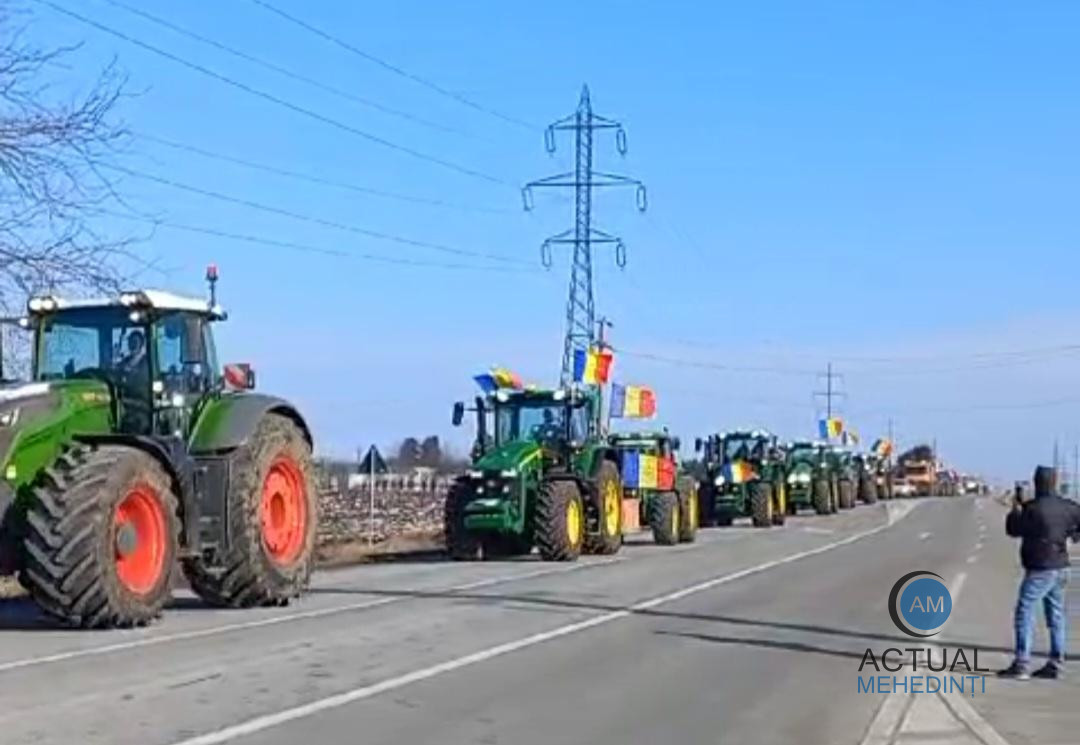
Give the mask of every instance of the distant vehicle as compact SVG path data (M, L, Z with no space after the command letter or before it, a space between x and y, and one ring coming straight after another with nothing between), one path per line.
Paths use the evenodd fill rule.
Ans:
M906 477L902 475L894 477L893 482L893 493L895 497L899 497L908 498L917 496L917 490L915 485L908 481Z
M901 463L902 475L906 483L910 484L913 490L913 496L930 496L935 494L937 471L932 460L913 460Z

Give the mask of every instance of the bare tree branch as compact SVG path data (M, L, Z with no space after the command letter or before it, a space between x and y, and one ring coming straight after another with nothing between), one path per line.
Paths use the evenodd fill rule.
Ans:
M131 210L100 166L113 162L122 152L129 133L115 118L117 103L124 94L126 79L113 61L106 65L82 95L64 95L55 76L60 71L67 86L73 68L66 62L80 47L67 45L43 50L26 40L26 28L6 0L0 0L0 312L15 313L30 295L43 292L115 290L121 280L120 269L132 260L139 263L130 248L140 237L107 235L98 226L112 204Z

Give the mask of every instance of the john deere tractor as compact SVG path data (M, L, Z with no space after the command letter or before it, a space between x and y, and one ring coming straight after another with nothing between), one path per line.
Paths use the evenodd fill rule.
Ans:
M875 504L879 498L875 457L872 453L853 453L852 461L856 476L856 492L857 498L868 504Z
M295 407L280 398L253 393L254 375L247 365L218 366L211 327L226 316L214 300L215 269L209 271L210 301L145 290L87 302L35 296L20 324L32 335L32 381L0 386L0 556L4 573L18 572L21 582L44 611L72 625L87 627L125 627L145 624L159 614L170 595L172 571L178 560L194 592L213 605L239 607L283 604L306 589L311 571L318 510L313 480L310 431Z
M614 554L622 544L622 485L616 451L599 432L600 393L592 389L571 388L551 390L501 390L475 400L477 435L469 470L455 481L446 499L444 527L448 552L453 558L464 560L529 553L535 545L544 561L572 561L583 553ZM463 401L454 405L453 422L459 426L466 411ZM494 432L488 433L488 424L493 422Z
M702 525L730 525L736 517L749 516L754 527L768 527L772 525L784 525L786 510L785 457L775 435L760 430L716 434L695 442L695 449L703 454L703 463L706 473L699 487L699 496Z
M678 473L678 459L679 439L665 431L612 434L608 439L619 454L623 478L624 498L629 509L637 508L637 526L649 526L656 544L669 545L695 541L698 518L698 505L695 481L689 477Z
M789 513L796 514L799 508L812 508L819 514L830 514L836 512L838 502L835 472L828 453L828 447L820 443L805 441L798 441L789 444L786 450L786 471L788 507Z
M830 445L826 450L835 475L837 502L840 509L852 509L856 503L856 487L858 475L853 454L849 449L838 445Z

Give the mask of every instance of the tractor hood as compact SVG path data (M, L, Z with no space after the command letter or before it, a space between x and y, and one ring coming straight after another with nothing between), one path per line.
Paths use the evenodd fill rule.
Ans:
M514 469L520 470L532 462L539 459L541 452L540 444L527 440L522 441L518 440L503 444L487 452L474 464L474 468L487 471L492 470L500 471Z
M793 461L790 468L790 472L793 474L802 473L811 474L814 469L813 463L802 459Z

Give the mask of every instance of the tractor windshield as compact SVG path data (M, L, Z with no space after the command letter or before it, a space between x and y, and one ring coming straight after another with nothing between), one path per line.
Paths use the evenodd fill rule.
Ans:
M798 447L790 450L790 457L793 462L801 462L812 463L817 461L818 453L816 449L812 447Z
M725 440L723 449L725 462L744 460L757 460L764 458L766 441L760 438L750 437L730 437Z
M120 307L68 310L41 319L39 343L35 360L35 379L48 380L95 377L124 382L136 377L141 379L145 387L149 387L149 363L147 353L147 328L145 323L132 321L127 310Z
M519 440L547 441L565 439L566 431L565 406L555 403L538 401L511 405L501 405L497 407L495 416L496 440L498 444Z

